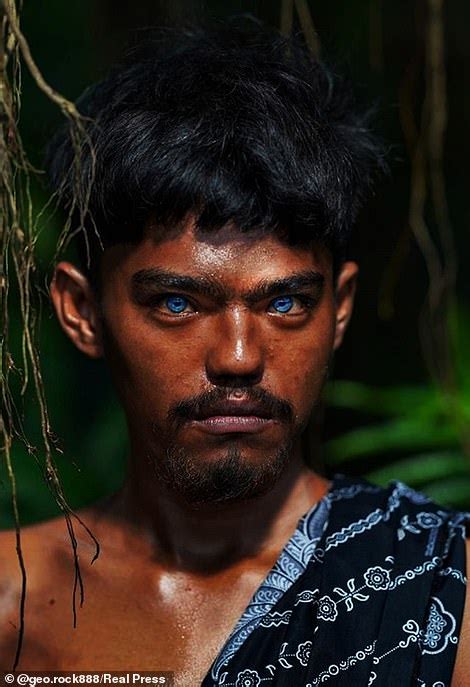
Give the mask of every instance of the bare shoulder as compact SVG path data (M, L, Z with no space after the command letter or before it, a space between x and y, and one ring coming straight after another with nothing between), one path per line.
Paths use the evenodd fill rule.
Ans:
M4 601L5 593L21 586L21 572L19 556L19 550L32 581L37 577L43 558L48 555L52 548L56 548L61 538L61 519L57 518L46 522L22 528L18 536L15 530L0 531L0 600Z
M0 568L2 577L7 571L10 572L11 565L18 567L18 545L20 545L23 556L27 559L32 573L40 559L71 542L64 517L60 516L49 520L20 528L19 539L15 530L4 530L0 532Z
M27 594L26 600L37 595L37 590L44 586L48 567L50 580L54 585L55 568L49 564L53 558L52 550L60 549L60 520L52 520L51 521L29 527L22 528L18 539L15 530L0 531L0 669L7 669L11 668L16 650L20 618L20 604L23 591ZM24 574L21 568L18 550L20 550Z
M19 538L14 530L0 531L0 655L1 661L7 655L11 655L17 640L20 603L23 591L26 593L26 613L33 613L37 599L44 599L44 603L53 605L63 596L68 595L73 579L73 551L67 525L62 516L45 522L21 528ZM81 553L85 561L88 550L92 558L94 548L93 541L81 534L76 527ZM21 563L18 553L19 548L21 552Z
M454 674L451 687L467 687L469 683L470 667L470 585L467 585L467 589L463 620L458 649ZM470 539L466 540L467 576L470 569Z
M10 611L13 605L17 605L19 595L21 588L22 576L18 558L16 532L9 530L0 532L0 636L2 632L2 626L4 618L10 616Z
M13 530L0 531L0 591L2 586L12 582L17 577L21 578L21 572L18 551L19 547L28 573L28 580L34 585L35 580L43 574L51 575L51 561L55 559L62 554L68 554L71 550L71 540L69 531L64 517L60 516L50 520L21 528L19 535ZM77 533L80 527L74 526L82 547L89 548L92 541L91 537L85 537L82 532ZM92 513L91 509L80 513L80 517L87 519Z
M13 603L16 609L23 582L22 565L25 571L28 594L32 594L46 582L50 584L61 576L61 571L66 566L72 551L71 542L66 523L62 516L51 520L22 528L18 537L14 530L0 531L0 621L8 614ZM21 551L21 561L18 551Z

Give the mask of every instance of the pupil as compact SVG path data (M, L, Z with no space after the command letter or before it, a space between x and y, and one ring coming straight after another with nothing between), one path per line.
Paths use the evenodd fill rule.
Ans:
M288 312L292 307L293 303L293 299L290 297L280 297L282 298L277 298L274 302L274 307L280 312Z
M186 307L187 303L185 299L181 297L175 297L171 297L167 299L167 305L169 309L173 312L177 312L178 313L183 311Z

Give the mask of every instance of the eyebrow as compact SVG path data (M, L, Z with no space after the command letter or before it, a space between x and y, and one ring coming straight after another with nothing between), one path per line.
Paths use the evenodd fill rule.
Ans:
M208 296L221 303L225 302L234 296L234 291L221 283L215 277L183 275L157 268L148 268L136 272L131 278L131 293L136 302L143 303L157 291L166 290L183 291L190 294ZM263 280L241 295L243 301L249 305L264 299L271 298L284 294L315 289L320 296L325 280L324 276L318 272L311 270L292 274L285 277L273 280Z
M164 270L158 268L142 269L135 273L131 279L131 288L132 296L139 302L154 294L156 290L168 290L183 291L193 294L204 294L209 296L218 301L222 301L231 295L225 287L217 280L213 277L183 275Z
M293 274L286 277L274 280L264 280L260 282L246 293L243 298L246 303L251 304L263 299L272 298L283 294L287 294L314 289L316 290L318 294L322 291L325 279L323 275L314 271L307 271Z

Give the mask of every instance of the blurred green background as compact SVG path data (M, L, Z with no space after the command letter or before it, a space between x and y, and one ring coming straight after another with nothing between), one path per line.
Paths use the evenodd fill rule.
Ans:
M376 128L388 144L391 173L379 182L375 196L360 216L353 252L362 266L355 316L346 340L335 361L333 379L326 393L321 461L328 473L341 472L366 475L381 483L400 478L444 503L470 508L470 310L468 304L470 285L466 270L470 249L468 236L467 165L470 144L465 127L470 115L470 97L465 85L470 62L468 32L470 5L463 0L444 3L441 28L444 32L448 119L442 168L459 265L457 282L438 325L423 327L423 305L434 276L427 273L424 257L409 228L410 197L413 189L413 122L429 124L421 115L426 93L426 68L431 0L313 0L295 3L293 17L295 30L303 29L301 14L307 5L321 45L321 56L354 79L360 101L377 105ZM154 0L50 0L41 3L25 0L21 24L37 63L49 83L73 101L88 84L102 77L113 60L134 40L142 27L181 24L208 17L221 18L247 12L279 28L282 13L291 3L276 1ZM77 507L113 491L122 481L127 448L125 426L102 363L83 358L59 331L46 298L43 305L40 341L43 370L53 427L64 454L57 459L69 504ZM45 145L62 119L57 109L39 91L24 68L21 131L31 162L40 167ZM21 523L43 519L59 512L32 457L18 444L12 452L18 482ZM45 213L39 223L40 282L46 284L51 272L51 255L60 227L50 211ZM439 225L430 199L424 204L424 216L444 266L451 258L439 242ZM36 402L28 395L23 403L26 432L40 445ZM1 527L12 526L9 486L6 473L2 472ZM48 198L43 177L33 184L33 201L38 210ZM438 347L430 365L429 344L435 336L448 342L448 349ZM432 105L427 112L432 120Z

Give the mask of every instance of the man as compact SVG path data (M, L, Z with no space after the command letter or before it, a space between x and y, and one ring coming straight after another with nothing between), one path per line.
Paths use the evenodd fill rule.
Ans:
M260 29L171 34L141 48L82 98L79 109L95 123L88 125L89 143L82 148L78 181L72 142L65 132L51 145L51 176L66 209L89 191L89 210L84 218L76 211L73 218L85 233L83 266L60 262L50 290L60 324L75 345L88 356L105 358L127 418L130 446L128 478L122 490L108 501L83 510L79 515L101 545L99 558L85 530L79 533L78 548L85 595L73 629L71 595L75 571L70 543L62 519L27 528L22 535L28 578L24 641L19 670L166 670L175 672L175 684L236 687L330 685L444 685L465 686L468 655L463 641L453 670L463 611L465 578L464 515L444 510L398 483L385 490L339 476L331 483L307 468L301 436L318 403L333 352L340 346L352 309L358 267L344 253L354 218L381 154L344 85L298 46ZM3 670L10 667L15 653L19 591L18 573L11 533L2 535L0 653Z

